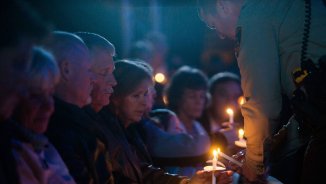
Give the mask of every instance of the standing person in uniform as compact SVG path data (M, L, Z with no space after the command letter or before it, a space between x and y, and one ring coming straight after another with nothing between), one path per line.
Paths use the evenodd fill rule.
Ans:
M245 121L245 134L248 139L244 162L242 168L234 168L240 172L250 181L256 181L264 173L269 151L273 142L273 135L278 124L278 116L282 107L282 101L281 94L283 90L290 99L296 87L291 75L293 70L300 67L301 51L304 30L305 14L305 0L277 0L273 1L261 0L254 0L250 1L240 0L198 0L198 10L201 18L211 29L216 29L221 39L228 38L237 41L236 55L242 78L242 86L246 102L241 108ZM314 128L313 136L306 154L305 159L302 182L318 183L318 179L324 173L326 161L324 157L325 153L325 139L321 136L326 130L326 124ZM326 9L322 0L316 0L311 2L311 22L307 54L307 57L317 62L320 57L326 53ZM238 154L239 158L244 159Z

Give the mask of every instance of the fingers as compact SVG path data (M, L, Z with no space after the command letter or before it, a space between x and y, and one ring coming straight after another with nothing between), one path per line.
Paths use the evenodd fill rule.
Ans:
M232 124L229 122L224 122L221 124L222 128L227 128Z
M202 171L197 171L193 178L200 179L208 178L212 177L213 171L208 171L200 170ZM215 171L215 175L219 175L221 172L222 171Z
M240 174L242 174L242 168L234 166L233 168L232 166L232 170L237 173Z
M234 128L239 127L239 123L235 122L233 123L227 122L223 122L221 125L222 128L230 128L232 126Z
M233 172L231 171L225 171L221 173L217 178L217 183L220 184L227 184L233 182L233 178L229 178L233 175Z
M225 178L227 179L223 179L217 182L217 184L228 184L232 182L233 182L233 178Z
M225 171L218 173L216 172L214 173L216 178L219 180L224 179L228 177L229 177L233 176L233 172L231 171Z

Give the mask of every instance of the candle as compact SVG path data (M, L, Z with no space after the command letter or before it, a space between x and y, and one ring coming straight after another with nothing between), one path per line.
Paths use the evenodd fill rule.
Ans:
M240 129L239 132L239 140L242 141L243 139L244 132L243 129Z
M216 150L214 150L213 153L214 156L212 164L213 164L213 169L212 180L212 184L216 184L216 179L214 173L216 169L216 167L218 156Z
M218 152L218 154L219 154L223 157L232 162L240 167L242 167L242 163L240 163L240 162L236 160L221 152Z
M227 113L231 116L229 116L229 121L231 124L234 123L234 117L233 110L231 109L227 109Z

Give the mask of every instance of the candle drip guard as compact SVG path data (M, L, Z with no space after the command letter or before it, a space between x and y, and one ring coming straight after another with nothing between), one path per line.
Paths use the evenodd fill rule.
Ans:
M226 166L221 162L219 161L215 161L217 162L216 165L216 170L226 170ZM206 171L213 171L213 166L205 166L204 169ZM208 161L205 162L207 163L212 163L213 161L212 160L208 160Z

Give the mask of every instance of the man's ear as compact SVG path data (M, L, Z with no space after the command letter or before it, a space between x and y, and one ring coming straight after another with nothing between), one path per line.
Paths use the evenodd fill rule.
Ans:
M216 3L216 9L218 13L220 16L224 15L228 15L229 13L229 11L226 3L222 0L217 0Z
M65 61L63 61L62 63L61 61L60 68L60 72L63 78L68 81L71 79L71 64L69 62Z

